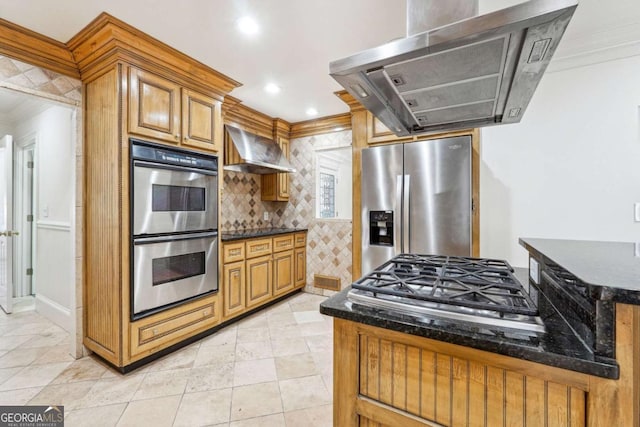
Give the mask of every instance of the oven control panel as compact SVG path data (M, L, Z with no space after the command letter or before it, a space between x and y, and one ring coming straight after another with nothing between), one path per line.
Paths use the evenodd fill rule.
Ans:
M182 166L214 171L218 170L218 157L177 149L167 148L147 142L134 139L130 139L131 143L131 149L132 159L172 165Z

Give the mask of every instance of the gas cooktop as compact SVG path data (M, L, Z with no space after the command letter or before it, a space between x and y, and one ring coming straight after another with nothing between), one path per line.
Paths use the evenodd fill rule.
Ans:
M404 254L397 256L352 284L348 297L352 302L431 318L439 318L514 329L533 332L545 332L544 325L539 316L537 307L523 287L513 274L513 268L505 261L490 259L452 256Z

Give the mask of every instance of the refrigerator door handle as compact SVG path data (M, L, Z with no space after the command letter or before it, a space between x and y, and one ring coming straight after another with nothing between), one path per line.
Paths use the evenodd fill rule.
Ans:
M403 253L411 253L410 238L410 217L409 213L410 205L410 175L404 175L403 195L402 214L403 234L402 238L403 244Z
M403 225L401 217L402 213L402 197L403 185L404 177L401 175L397 175L396 180L396 212L394 212L394 225L393 229L394 237L394 247L395 255L398 255L402 253L404 248L402 240L402 235Z

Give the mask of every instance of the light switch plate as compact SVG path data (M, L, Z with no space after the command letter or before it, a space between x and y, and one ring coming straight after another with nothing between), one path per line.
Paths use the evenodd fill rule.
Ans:
M269 219L269 212L265 211L263 214L263 219L264 221L268 221Z
M634 221L636 222L640 222L640 202L636 202L635 204L634 202Z

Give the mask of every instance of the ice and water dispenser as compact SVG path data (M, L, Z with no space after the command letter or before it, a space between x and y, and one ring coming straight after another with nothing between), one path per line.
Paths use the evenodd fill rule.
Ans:
M385 246L394 246L394 226L393 211L369 211L369 239L370 245Z

